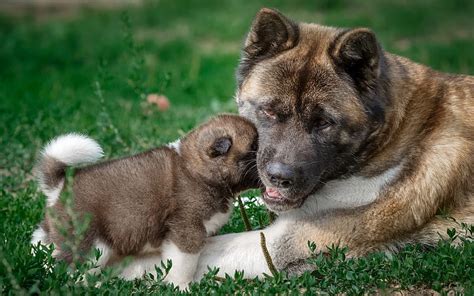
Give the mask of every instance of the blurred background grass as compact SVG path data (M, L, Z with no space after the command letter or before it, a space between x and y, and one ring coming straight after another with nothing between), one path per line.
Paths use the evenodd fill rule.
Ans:
M10 5L0 18L0 112L2 119L1 150L7 152L0 165L8 170L12 165L20 165L26 169L31 167L35 150L48 138L72 130L91 134L101 140L109 154L120 154L122 149L135 151L174 139L211 113L235 110L232 98L234 91L234 70L237 64L241 44L255 13L263 6L275 7L296 20L348 27L370 27L377 33L385 49L405 56L443 71L465 73L474 73L474 2L469 0L437 1L416 0L374 1L323 0L317 1L171 1L132 1L134 5L118 5L129 1L99 1L99 3L114 3L107 9L100 9L91 4L84 6L70 5L76 1L33 0L34 6L25 5L31 1L22 0L12 16ZM152 106L145 106L144 95L153 92L164 93L172 103L170 111L164 113L154 112Z
M235 90L234 75L241 45L254 15L263 6L276 8L295 20L345 27L370 27L376 32L385 49L442 71L474 74L474 0L405 0L351 1L347 0L245 1L191 0L133 1L129 6L127 1L84 1L87 5L75 5L73 1L37 0L4 1L0 3L0 113L1 125L0 148L0 201L1 227L0 270L7 267L16 272L17 282L31 285L39 275L30 275L31 265L41 269L41 261L33 261L29 256L28 241L34 226L42 217L44 201L31 178L31 170L39 149L47 140L62 133L75 131L89 134L102 144L108 158L140 151L172 141L212 114L225 111L236 112L232 96ZM171 102L171 109L161 113L144 99L148 93L165 94ZM243 226L236 213L224 232L243 231ZM259 223L251 212L254 226ZM262 208L256 207L252 211L259 212Z

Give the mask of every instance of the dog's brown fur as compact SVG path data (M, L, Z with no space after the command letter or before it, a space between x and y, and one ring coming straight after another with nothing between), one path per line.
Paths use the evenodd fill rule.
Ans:
M253 121L259 132L259 150L257 161L262 180L268 187L271 182L266 175L265 164L277 160L295 166L299 176L294 187L280 189L286 200L279 204L267 203L270 208L281 211L300 207L308 196L317 192L326 182L356 175L369 178L378 175L397 164L401 166L400 174L379 194L375 202L363 207L333 211L301 220L290 232L294 233L280 250L298 249L297 254L282 256L280 267L287 267L308 255L307 241L315 241L319 247L335 244L347 245L352 255L361 255L373 250L385 250L407 242L435 243L448 227L458 227L457 223L435 216L441 209L460 222L474 224L474 77L441 73L407 59L384 51L379 44L374 33L368 29L343 29L293 22L278 12L270 9L263 9L258 13L247 38L238 72L238 86L237 97L240 113ZM318 130L321 125L325 131Z
M214 118L197 128L181 140L179 151L168 147L162 147L129 157L104 162L75 170L73 186L73 211L78 215L91 214L92 220L79 249L85 256L98 238L112 249L115 257L139 255L147 244L158 251L163 240L168 239L178 246L181 251L187 253L197 253L202 247L207 235L204 222L217 213L229 211L229 203L237 192L257 186L258 178L254 166L257 140L256 128L247 120L236 115L222 115ZM54 243L56 247L56 257L70 261L72 257L71 250L63 248L65 239L62 230L70 218L63 203L59 200L52 209L53 216L47 215L42 226L48 236L47 243ZM38 170L45 176L50 176L45 181L49 187L53 187L64 175L65 166L54 159L44 158L40 161Z

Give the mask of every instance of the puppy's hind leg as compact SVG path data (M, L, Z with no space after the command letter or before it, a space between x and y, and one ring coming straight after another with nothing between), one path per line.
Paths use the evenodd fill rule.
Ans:
M33 246L37 246L39 244L43 246L48 246L51 244L55 245L54 246L53 257L59 253L58 249L56 245L51 240L46 219L41 222L33 233L31 238L30 243L31 244L33 248L31 250L32 255L36 255L37 249Z
M100 254L98 258L94 258L92 259L93 267L87 272L94 274L98 273L101 269L107 266L110 260L114 253L114 251L105 243L99 239L96 239L92 247L98 250L99 250Z
M37 229L33 232L32 237L30 243L32 245L36 245L39 243L43 245L47 245L48 241L48 235L41 225L39 225Z
M127 258L116 263L114 267L120 269L120 277L126 280L131 280L138 279L144 276L145 274L150 273L154 274L155 270L155 266L159 267L162 259L161 254L146 254L148 255L143 255L132 258ZM132 260L127 263L127 259Z
M181 251L178 246L168 239L161 245L160 250L155 253L143 254L136 256L129 262L124 265L119 263L115 265L120 271L120 277L126 280L131 280L140 278L149 273L156 275L155 267L161 267L162 261L165 265L167 260L172 260L172 266L170 270L163 280L165 283L172 283L181 290L185 290L193 278L196 268L199 256L199 253L194 254Z

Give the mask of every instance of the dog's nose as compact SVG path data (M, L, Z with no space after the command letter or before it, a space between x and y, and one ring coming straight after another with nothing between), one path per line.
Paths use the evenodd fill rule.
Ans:
M290 166L286 164L279 162L271 162L266 167L266 172L269 179L272 184L277 187L288 187L292 186L295 180L295 173L294 169Z

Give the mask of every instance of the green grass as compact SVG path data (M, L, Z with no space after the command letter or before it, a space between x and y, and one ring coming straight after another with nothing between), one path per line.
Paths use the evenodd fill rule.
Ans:
M20 18L0 17L0 116L1 120L0 159L0 292L8 294L31 293L97 293L104 294L173 293L172 287L151 278L129 282L118 279L109 269L97 276L89 276L88 284L76 282L82 274L82 269L72 272L63 264L54 265L50 271L44 265L52 265L51 250L40 249L36 257L31 256L29 241L33 229L43 216L45 202L32 178L31 170L39 149L49 139L62 133L74 131L86 133L99 140L109 158L137 152L174 140L200 122L217 112L236 112L232 97L235 89L234 74L242 41L254 14L262 6L276 7L295 19L339 26L361 26L373 28L386 49L443 71L474 74L474 1L442 1L406 0L388 1L275 1L264 3L257 1L179 1L165 0L157 2L147 1L144 6L124 10L104 11L85 10L75 15L39 21L27 16ZM335 250L329 258L316 254L313 262L318 269L297 278L288 278L281 274L262 280L245 281L239 273L221 282L209 277L191 287L195 294L224 293L337 293L359 294L370 291L379 291L432 289L443 292L451 288L466 294L474 294L474 243L467 242L457 247L443 241L437 248L426 250L414 246L393 257L376 254L358 260L346 259L342 250ZM144 95L153 92L163 93L169 97L172 105L168 112L159 112L145 103ZM249 211L253 228L268 222L265 209L251 203ZM221 232L245 231L237 210Z

